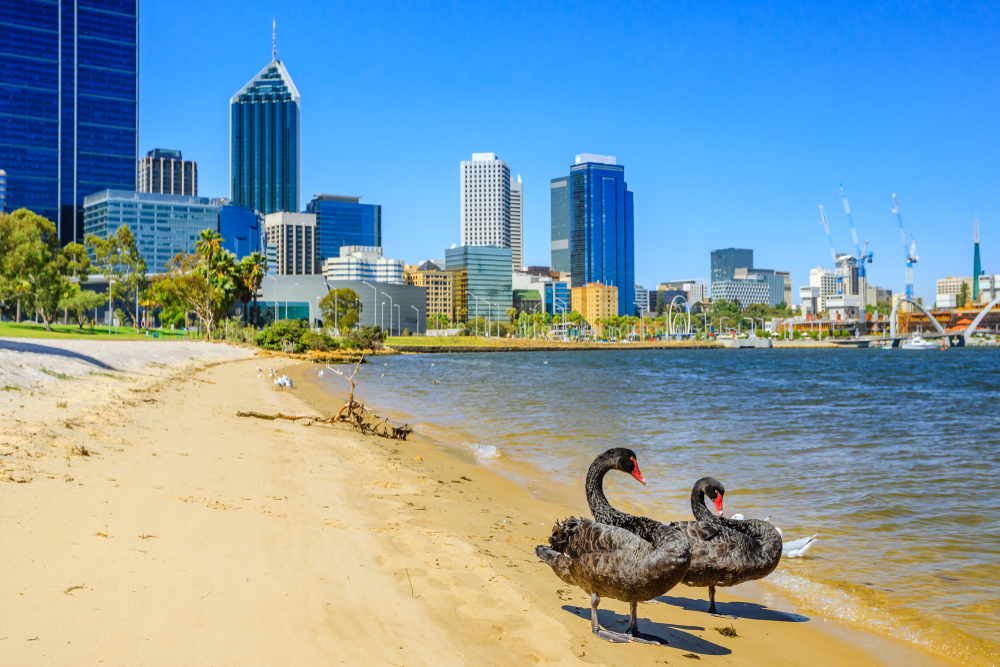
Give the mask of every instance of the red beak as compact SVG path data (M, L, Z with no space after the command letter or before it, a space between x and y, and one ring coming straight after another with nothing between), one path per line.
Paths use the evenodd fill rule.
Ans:
M714 500L714 503L717 510L719 516L723 516L723 496L719 493Z
M631 460L633 461L634 467L632 474L633 477L638 480L641 484L645 485L646 484L640 470L636 460L634 457Z

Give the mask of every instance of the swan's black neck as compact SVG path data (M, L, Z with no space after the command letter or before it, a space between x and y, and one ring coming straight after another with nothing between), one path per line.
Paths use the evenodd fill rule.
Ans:
M705 504L705 496L704 489L699 485L695 485L691 494L691 504L694 517L698 520L717 524L721 523L718 515L707 508Z
M603 482L605 475L616 468L610 457L601 456L594 461L588 471L586 483L586 492L589 506L596 522L623 528L629 531L654 544L659 523L644 517L638 517L618 510L611 506L603 491Z

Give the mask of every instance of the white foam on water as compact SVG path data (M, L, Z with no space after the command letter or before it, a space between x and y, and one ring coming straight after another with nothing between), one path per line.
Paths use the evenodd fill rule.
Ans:
M477 463L481 465L498 458L500 454L496 447L492 445L482 445L475 443L466 441L462 445L472 452L476 459Z

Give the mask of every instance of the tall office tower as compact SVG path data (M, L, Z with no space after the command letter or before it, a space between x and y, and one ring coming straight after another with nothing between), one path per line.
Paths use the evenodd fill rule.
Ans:
M265 240L268 246L274 245L274 262L269 261L269 271L273 267L277 275L309 275L322 273L317 258L316 235L316 216L312 214L285 212L274 212L264 217Z
M147 155L139 160L138 179L138 192L197 196L197 163L193 161L183 161L181 150L155 149L147 152Z
M571 167L569 180L571 218L570 235L570 268L572 288L583 287L591 283L617 287L618 315L631 315L634 311L634 260L633 193L628 191L624 176L624 167L616 164L615 157L590 154L576 155L576 164Z
M272 61L237 93L231 99L231 192L233 201L238 205L247 206L266 215L278 211L298 212L300 189L300 96L283 63L276 59L276 47L272 53Z
M569 176L556 178L550 181L551 235L551 270L568 274L570 270L570 199Z
M7 209L12 210L24 207L56 223L61 242L83 241L83 199L88 195L105 189L136 190L138 107L138 0L0 0L0 38L4 64L0 69L0 165L7 173Z
M979 277L982 272L980 258L979 240L978 231L978 219L976 219L974 225L974 257L972 303L978 303L980 296L980 284Z
M733 280L737 269L744 268L748 269L753 267L753 249L747 249L727 248L725 249L711 251L711 275L710 282Z
M510 170L508 165L493 153L473 153L471 161L462 161L460 178L461 246L490 246L511 249L510 182Z
M306 211L316 216L316 224L318 259L320 263L331 258L341 257L340 249L345 246L382 247L381 226L381 205L361 204L359 197L318 194L308 203Z
M522 271L524 267L523 228L523 185L519 174L516 181L511 177L510 186L510 235L512 254L512 267L515 272Z

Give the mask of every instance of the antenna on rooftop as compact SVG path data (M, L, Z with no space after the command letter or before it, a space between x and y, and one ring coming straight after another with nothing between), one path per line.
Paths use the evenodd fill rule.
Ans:
M276 60L276 20L274 17L272 20L272 60Z

